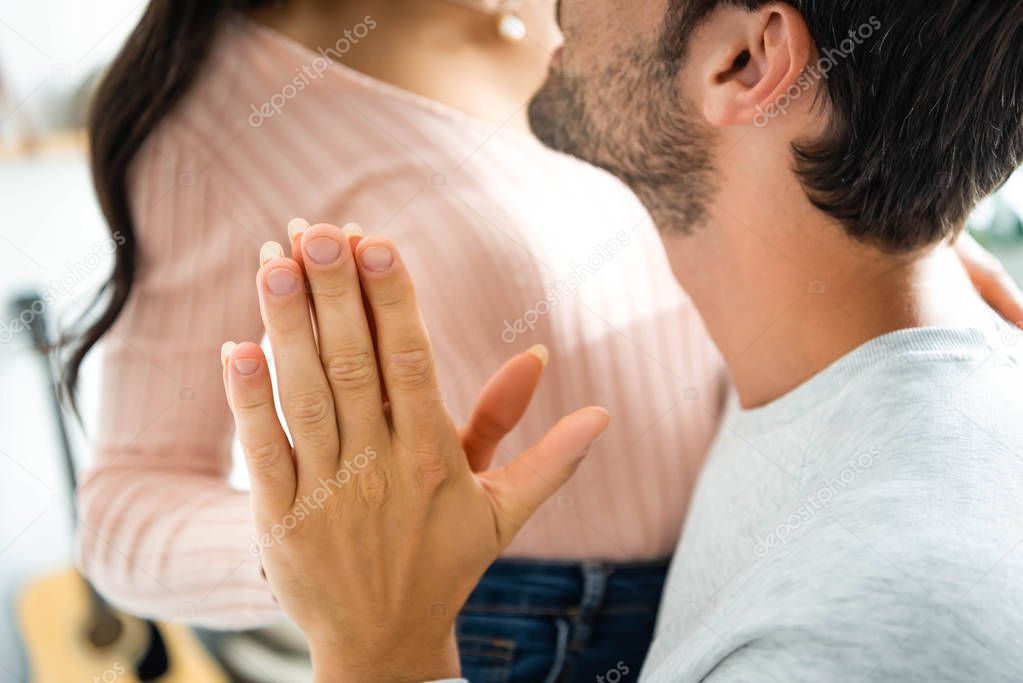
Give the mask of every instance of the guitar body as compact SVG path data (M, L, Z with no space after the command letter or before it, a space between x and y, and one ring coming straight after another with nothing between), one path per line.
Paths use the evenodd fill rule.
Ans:
M136 674L137 666L151 652L151 625L144 621L104 608L98 611L95 597L86 581L73 568L33 581L23 592L18 605L18 619L27 651L31 683L70 683L76 681L95 683L142 683ZM187 627L177 624L157 624L166 653L166 673L150 679L159 683L227 683L228 679ZM95 640L103 641L103 646L94 645Z

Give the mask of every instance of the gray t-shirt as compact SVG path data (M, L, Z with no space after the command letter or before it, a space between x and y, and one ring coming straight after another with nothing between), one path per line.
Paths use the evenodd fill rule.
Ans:
M692 681L728 682L934 681L1023 682L1023 337L1007 327L988 335L973 329L926 328L901 331L870 341L779 400L756 410L730 409L700 479L664 595L654 644L643 668L642 679L649 683Z

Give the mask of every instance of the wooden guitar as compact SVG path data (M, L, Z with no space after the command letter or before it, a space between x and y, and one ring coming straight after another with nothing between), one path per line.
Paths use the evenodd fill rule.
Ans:
M133 683L147 681L163 683L226 683L229 679L215 663L189 628L178 624L157 625L118 612L105 603L77 571L70 568L31 583L21 594L18 605L18 620L28 657L31 683L70 683L79 681L93 683Z

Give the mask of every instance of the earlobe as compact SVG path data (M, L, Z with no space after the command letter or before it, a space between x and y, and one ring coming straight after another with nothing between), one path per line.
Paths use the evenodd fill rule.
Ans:
M810 58L812 40L804 20L797 10L789 5L779 3L770 5L754 13L739 10L718 38L728 40L728 48L718 57L704 102L704 114L710 124L719 127L754 124L765 118L776 102L794 87L804 90L800 84L800 77Z

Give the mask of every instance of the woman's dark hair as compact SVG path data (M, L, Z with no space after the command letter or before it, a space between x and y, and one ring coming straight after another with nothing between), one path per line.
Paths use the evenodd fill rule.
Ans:
M99 203L117 245L113 271L79 321L79 329L64 335L61 344L64 360L62 382L65 395L73 407L81 365L86 355L110 329L122 311L130 295L139 265L137 243L128 194L128 179L131 162L145 140L190 88L207 57L221 24L230 13L277 4L278 0L151 0L145 13L100 83L90 108L88 123L92 176Z

